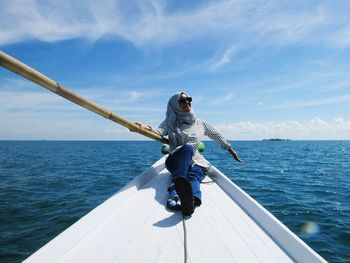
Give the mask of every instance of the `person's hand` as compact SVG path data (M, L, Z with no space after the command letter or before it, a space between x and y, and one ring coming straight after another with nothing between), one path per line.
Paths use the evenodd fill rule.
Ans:
M134 122L135 125L136 123L137 127L138 125L140 129L151 130L151 127L149 125L145 125L141 123L137 122ZM135 130L131 129L130 130L131 132L135 132Z
M237 161L241 163L244 163L244 161L240 159L237 153L231 148L227 151L229 151L233 158Z

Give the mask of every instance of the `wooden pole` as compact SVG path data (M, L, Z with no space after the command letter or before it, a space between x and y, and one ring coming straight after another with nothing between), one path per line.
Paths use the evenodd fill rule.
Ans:
M93 112L97 114L113 121L131 130L139 133L147 137L164 143L169 144L168 140L162 136L154 132L141 128L134 123L129 121L118 115L94 103L64 87L57 82L51 79L39 72L19 61L5 53L0 50L0 65L17 74L27 79L32 81L56 94Z

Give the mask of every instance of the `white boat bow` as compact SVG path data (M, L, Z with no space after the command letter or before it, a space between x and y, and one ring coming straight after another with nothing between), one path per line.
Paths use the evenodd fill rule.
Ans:
M148 169L129 183L110 198L78 221L24 261L27 262L161 262L211 262L327 262L264 208L217 169L213 166L209 171L210 177L215 183L202 184L203 202L201 207L196 208L195 213L189 218L185 220L185 233L181 213L168 211L165 207L169 182L169 174L164 165L164 156ZM188 254L185 255L184 245Z

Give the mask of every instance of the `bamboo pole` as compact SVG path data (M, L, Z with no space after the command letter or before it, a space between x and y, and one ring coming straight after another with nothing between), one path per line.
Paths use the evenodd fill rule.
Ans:
M0 51L0 65L17 74L27 79L32 81L56 94L93 112L101 116L111 120L127 128L132 131L139 133L149 138L168 144L169 142L166 138L154 132L144 129L140 128L139 125L129 121L124 118L89 100L75 93L39 72L19 61L4 52Z

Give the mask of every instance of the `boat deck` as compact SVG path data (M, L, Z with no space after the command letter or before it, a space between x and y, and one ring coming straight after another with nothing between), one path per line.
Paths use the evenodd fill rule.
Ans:
M171 212L164 207L167 197L167 188L169 184L169 174L164 167L164 159L161 159L150 168L123 188L115 195L92 211L31 256L25 262L184 262L185 258L184 245L184 231L183 218L180 212ZM203 198L203 203L201 207L196 208L195 213L185 220L187 256L187 262L325 262L322 258L313 251L268 212L229 180L217 170L213 168L211 172L215 183L202 184Z

